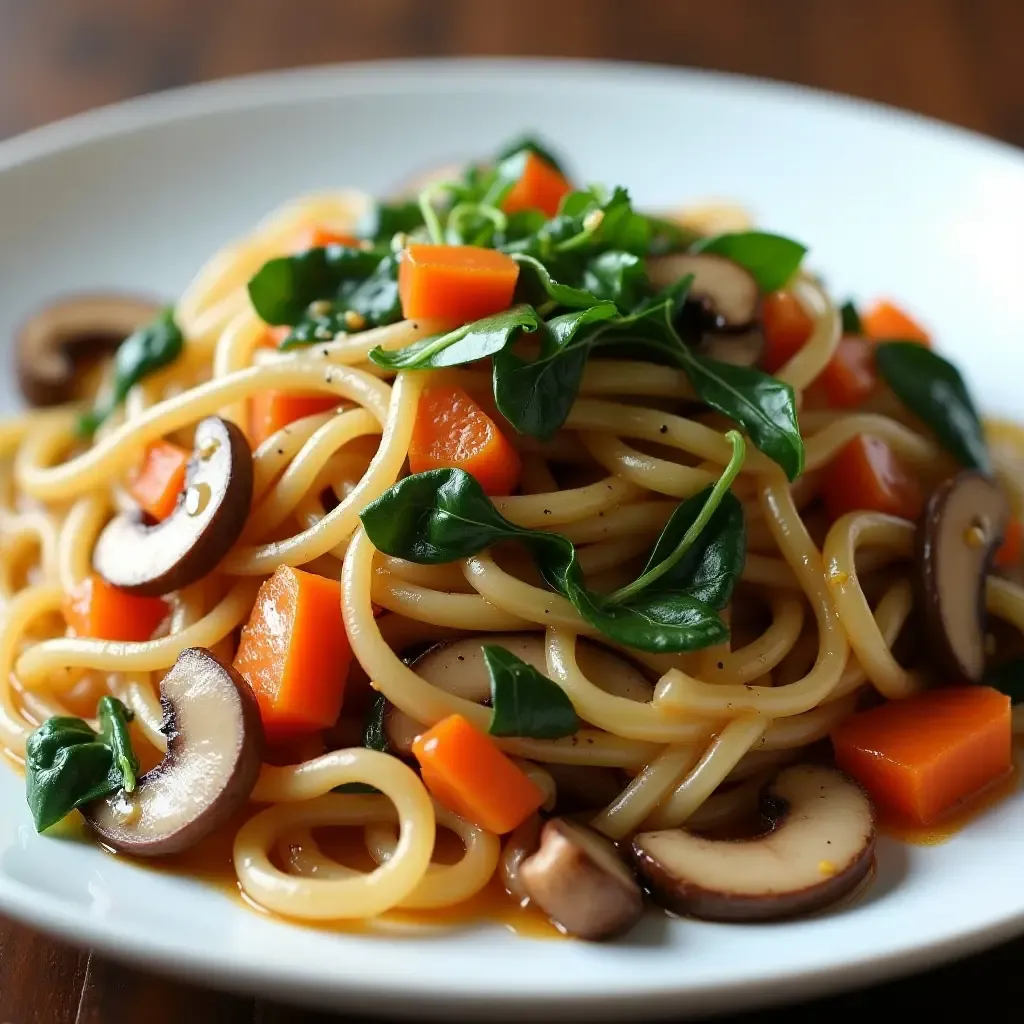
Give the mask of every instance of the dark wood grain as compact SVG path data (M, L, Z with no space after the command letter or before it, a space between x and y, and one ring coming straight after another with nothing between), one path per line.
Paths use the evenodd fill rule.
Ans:
M745 73L816 86L901 106L1024 145L1023 0L618 0L0 0L0 137L127 96L213 78L295 65L391 57L490 54L596 57L651 61ZM7 1024L243 1024L328 1024L336 1018L218 993L143 973L49 940L0 919L0 1022ZM996 1021L1024 1003L1024 942L1016 942L927 975L794 1009L730 1018L750 1024L809 1024L843 1014L888 1019L896 1007L913 1008L914 1016L946 1021L969 995L972 1010Z

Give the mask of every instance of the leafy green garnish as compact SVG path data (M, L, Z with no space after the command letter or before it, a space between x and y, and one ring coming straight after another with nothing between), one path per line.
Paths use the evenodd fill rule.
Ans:
M424 223L422 212L418 200L410 200L394 203L377 203L359 232L360 236L372 240L379 246L388 246L393 236L399 233L408 234L422 227Z
M90 437L124 400L132 387L151 374L173 363L182 352L184 341L182 333L175 320L173 308L165 308L152 323L137 330L121 343L114 358L114 378L111 394L79 418L78 431L81 436Z
M506 347L494 354L493 373L493 391L496 404L503 416L520 432L546 440L563 424L577 396L584 366L596 337L585 329L591 325L610 321L618 315L617 307L609 301L554 317L544 325L539 355L528 363Z
M858 310L851 299L844 303L840 309L841 322L843 334L848 335L861 336L863 333L863 325Z
M495 645L484 645L482 649L484 661L490 676L493 714L488 732L496 736L526 737L540 739L556 739L574 734L579 729L579 722L570 699L560 687L538 671L503 647Z
M84 720L69 716L57 716L49 719L29 735L26 745L26 796L37 831L41 832L61 820L71 811L120 789L131 792L135 789L139 764L132 748L128 727L132 714L118 699L106 696L99 700L97 708L100 732L94 732Z
M330 339L340 331L351 332L395 322L402 317L397 284L398 257L387 248L365 249L352 246L330 245L268 261L249 282L248 289L255 310L267 324L291 326L295 328L282 344L282 349Z
M882 377L903 404L933 432L942 446L964 466L990 472L991 464L980 416L963 380L955 366L924 345L908 341L891 341L877 344L875 348L876 365Z
M438 564L469 557L505 540L524 543L547 584L568 599L583 618L616 642L645 651L664 652L695 650L724 641L729 631L715 609L695 595L699 592L717 601L732 588L725 572L715 586L704 567L709 564L741 568L745 553L744 530L735 528L737 513L742 521L742 509L728 508L723 516L716 515L743 460L743 440L733 432L734 456L718 484L712 490L672 551L663 535L654 550L667 553L635 583L611 595L601 595L586 588L573 543L559 534L521 528L503 518L472 476L459 469L433 470L405 478L365 509L360 518L372 543L382 552L420 564ZM683 563L692 568L689 577Z
M794 391L790 385L756 369L724 363L698 354L692 354L680 363L698 395L706 404L742 426L756 446L783 469L791 482L800 476L804 469L805 450L798 424Z
M369 359L378 366L398 370L443 368L469 363L498 353L515 337L523 331L530 332L538 330L544 323L533 306L517 306L458 328L446 334L425 338L401 349L389 351L379 347L369 352Z
M755 277L761 292L771 292L784 287L799 267L808 249L802 244L779 235L758 231L747 231L721 234L698 240L690 251L712 253L729 258L747 269Z
M1018 657L988 668L985 673L982 684L993 688L1010 697L1013 706L1024 702L1024 658Z

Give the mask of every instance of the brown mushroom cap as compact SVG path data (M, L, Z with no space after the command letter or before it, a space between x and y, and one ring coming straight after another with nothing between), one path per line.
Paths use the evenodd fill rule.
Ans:
M160 685L164 715L162 730L169 740L165 760L140 778L133 793L118 792L84 807L85 818L102 841L114 849L137 856L152 857L177 853L194 845L228 819L247 800L257 781L263 758L264 734L258 706L252 691L237 672L200 647L184 650Z
M1001 544L1011 514L1007 498L995 481L979 471L965 470L941 484L930 497L917 531L917 585L919 605L923 610L929 641L926 646L941 677L979 683L985 669L985 580L997 547Z
M519 873L523 861L534 853L538 847L542 825L542 820L537 813L531 815L509 834L504 842L499 864L499 870L502 882L507 891L522 904L528 901L529 897L522 884Z
M656 289L664 288L690 274L694 275L687 300L699 302L710 315L714 329L731 331L747 329L756 323L760 306L760 291L756 280L748 270L727 257L711 253L675 253L648 260L648 272L651 283Z
M700 347L701 353L716 361L744 367L754 367L759 363L764 349L764 334L760 328L753 328L742 333L730 334L709 333L704 335Z
M74 294L52 303L26 320L17 332L15 349L16 371L20 389L27 402L34 406L52 406L74 399L76 371L82 361L112 351L135 330L152 320L161 308L153 301L116 293Z
M656 899L671 910L704 919L727 921L761 921L791 916L819 909L849 893L864 879L872 866L875 836L873 809L866 795L853 781L833 768L816 765L796 765L783 769L762 793L762 813L774 825L769 833L747 840L714 840L678 828L637 834L633 841L633 854L637 867Z
M546 822L542 830L538 850L519 864L517 874L520 887L557 925L569 934L585 939L599 939L623 933L639 920L643 912L643 894L631 872L608 840L593 830L557 817Z
M195 432L194 452L186 471L185 489L174 512L160 524L148 527L136 516L121 514L110 521L99 536L93 554L94 569L110 583L129 592L151 596L164 595L195 582L215 568L240 536L251 506L253 491L252 453L244 435L237 426L216 416L200 421Z

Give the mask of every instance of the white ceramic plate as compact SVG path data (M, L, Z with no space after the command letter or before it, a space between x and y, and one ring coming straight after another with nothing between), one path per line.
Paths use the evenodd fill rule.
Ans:
M641 205L669 205L697 197L734 197L749 205L763 224L810 242L813 262L839 295L891 293L920 314L962 364L989 411L1019 412L1024 340L1024 157L1006 146L890 110L791 88L721 76L620 65L488 61L368 65L265 76L188 89L100 111L0 144L0 339L35 304L62 290L112 286L175 295L210 253L287 197L326 186L353 185L380 192L410 171L449 158L486 152L514 132L535 128L567 154L582 179L627 184ZM218 890L123 863L81 844L37 838L31 826L20 779L0 765L0 911L55 934L133 961L232 987L348 1011L521 1017L538 1012L585 1018L692 1014L805 997L925 967L1024 931L1024 794L1001 803L945 845L929 848L881 844L878 877L866 900L843 912L806 921L753 927L676 921L653 915L627 939L613 945L529 941L485 925L420 939L352 937L279 924L243 909ZM14 401L6 356L0 374L0 408Z

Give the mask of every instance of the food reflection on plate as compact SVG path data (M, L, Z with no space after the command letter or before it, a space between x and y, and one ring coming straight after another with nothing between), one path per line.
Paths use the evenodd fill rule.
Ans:
M199 865L198 851L227 843L236 884L252 906L303 923L456 920L469 908L527 906L567 934L593 940L627 933L651 901L681 915L739 923L792 917L840 904L871 878L878 825L938 832L1003 789L1012 775L1013 703L1024 693L1021 436L1011 424L985 424L957 369L934 349L931 334L895 302L839 303L805 265L805 245L755 228L728 205L657 216L635 208L625 188L577 187L556 155L525 138L487 160L423 179L420 192L380 203L350 190L297 199L212 257L173 307L118 293L64 296L26 320L15 341L16 372L30 411L0 425L0 595L2 599L0 741L25 767L28 809L41 832L77 811L106 849L170 866Z

